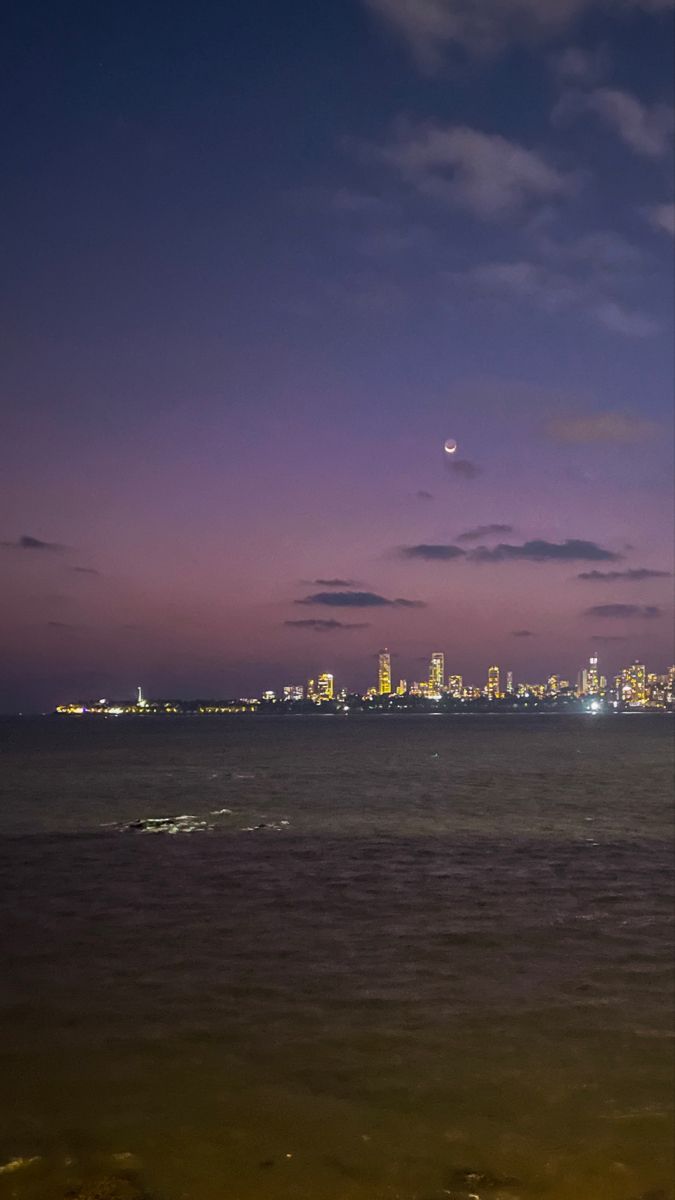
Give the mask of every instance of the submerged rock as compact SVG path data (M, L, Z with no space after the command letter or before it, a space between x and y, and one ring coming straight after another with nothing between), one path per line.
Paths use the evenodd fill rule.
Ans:
M480 1188L490 1191L507 1188L522 1186L522 1182L518 1178L507 1176L498 1176L470 1168L452 1170L448 1179L448 1187L463 1187L476 1192Z
M147 1200L146 1195L139 1186L127 1178L119 1177L103 1177L85 1184L79 1190L66 1193L66 1200Z
M40 1161L40 1156L34 1156L32 1157L16 1157L3 1164L0 1165L0 1174L8 1174L30 1166Z
M212 828L206 821L189 814L172 816L141 818L114 826L121 832L149 833L155 834L160 833L170 834L200 832L206 831Z

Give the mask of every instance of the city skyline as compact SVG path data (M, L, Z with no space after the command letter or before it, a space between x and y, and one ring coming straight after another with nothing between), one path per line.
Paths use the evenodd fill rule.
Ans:
M56 8L40 11L38 56L31 7L13 12L4 44L5 149L3 435L0 441L0 711L43 711L71 694L123 694L133 679L152 680L155 695L258 693L298 671L305 680L326 670L365 689L377 675L378 650L396 647L405 679L430 649L444 648L446 669L471 678L491 662L522 677L572 676L594 649L610 662L673 662L672 294L674 213L672 180L673 16L669 2L584 0L553 5L355 0L284 5L200 1L191 16L125 2L102 14L76 0L66 24Z
M434 651L428 659L426 677L410 680L392 675L392 655L386 648L377 655L377 677L367 688L359 688L325 670L305 681L285 682L282 686L268 687L254 700L251 693L228 697L210 698L216 706L202 711L219 712L218 703L230 703L246 705L280 701L293 703L311 701L319 705L354 696L373 701L406 699L412 697L434 701L452 698L466 700L483 698L493 702L519 698L523 696L592 698L609 699L641 705L658 700L662 708L675 705L675 663L664 670L649 670L646 664L635 660L608 676L602 672L597 653L593 653L572 679L557 673L549 674L545 680L519 679L511 668L505 671L494 663L487 668L483 680L466 678L459 674L444 674L444 652ZM105 709L116 715L124 710L115 706L121 701L102 698L96 700L67 700L56 706L56 711L72 713ZM139 683L135 699L122 701L125 711L145 712L152 705L169 698L147 699ZM172 697L180 704L187 698ZM166 712L179 711L169 707Z

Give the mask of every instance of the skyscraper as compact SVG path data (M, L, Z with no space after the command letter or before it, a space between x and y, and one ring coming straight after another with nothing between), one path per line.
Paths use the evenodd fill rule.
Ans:
M589 658L589 667L587 673L586 684L588 694L594 695L598 694L599 690L598 658L596 653Z
M321 700L332 700L334 697L334 676L329 673L324 673L318 676L317 685L317 697Z
M514 690L514 684L513 673L510 669L507 673L506 682L506 691L509 695L513 694Z
M492 666L488 668L487 694L490 699L497 699L500 694L500 670L498 666Z
M450 675L448 678L448 689L453 697L461 697L463 692L463 677L460 675Z
M646 666L636 661L622 671L622 699L632 704L643 705L647 702Z
M379 655L378 682L378 691L380 695L390 695L392 690L391 679L391 657L388 650L384 649Z
M445 669L444 664L444 652L434 652L431 657L429 671L429 689L432 694L441 695L443 690Z

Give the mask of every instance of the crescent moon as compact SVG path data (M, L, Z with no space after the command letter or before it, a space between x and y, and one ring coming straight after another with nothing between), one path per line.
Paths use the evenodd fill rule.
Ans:
M454 454L457 450L458 446L456 441L453 439L447 439L444 444L444 449L447 454Z

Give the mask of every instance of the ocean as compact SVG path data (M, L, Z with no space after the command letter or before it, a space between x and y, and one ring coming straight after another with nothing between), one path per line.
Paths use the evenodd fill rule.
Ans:
M137 1175L152 1200L537 1200L671 1200L673 1193L673 726L666 714L613 716L318 716L89 720L47 718L0 721L0 887L2 954L0 1004L0 1199L57 1200L96 1176Z

